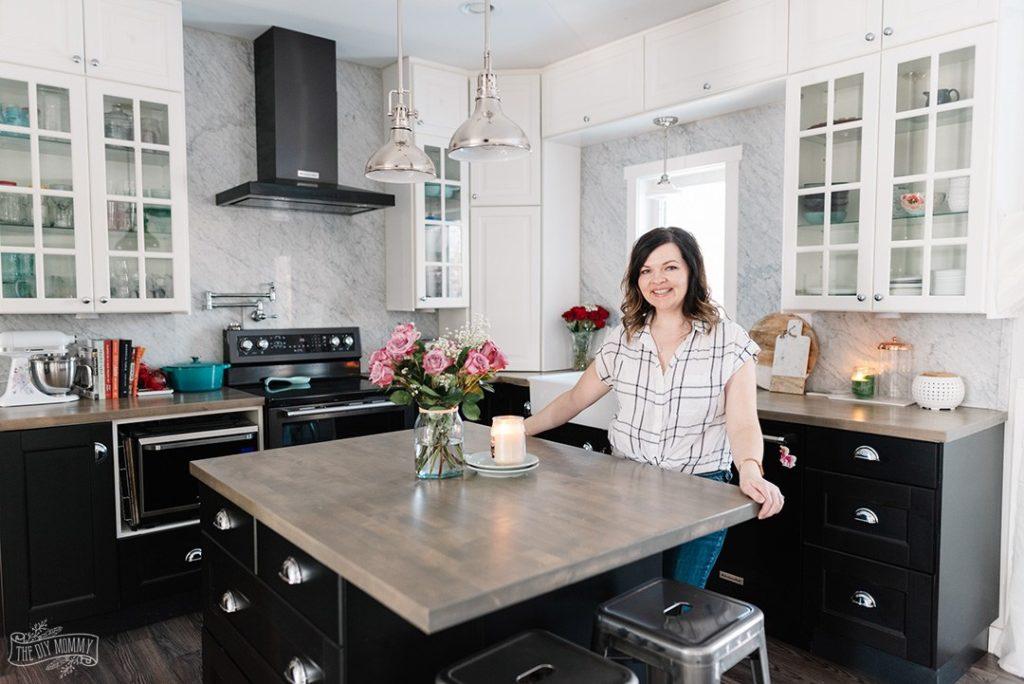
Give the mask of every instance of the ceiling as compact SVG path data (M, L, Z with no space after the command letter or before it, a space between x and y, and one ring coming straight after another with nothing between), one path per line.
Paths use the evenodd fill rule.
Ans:
M569 56L716 4L721 0L492 0L492 50L495 69L540 67ZM272 24L336 40L340 59L381 67L395 61L395 0L183 0L184 24L252 40ZM405 49L407 54L467 69L480 68L483 47L483 17L461 12L462 0L405 0Z

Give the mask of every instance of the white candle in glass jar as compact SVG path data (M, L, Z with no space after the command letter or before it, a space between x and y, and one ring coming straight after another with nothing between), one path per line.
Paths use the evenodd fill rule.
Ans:
M497 416L493 418L491 429L491 457L497 465L515 465L525 461L525 431L524 418L519 416Z

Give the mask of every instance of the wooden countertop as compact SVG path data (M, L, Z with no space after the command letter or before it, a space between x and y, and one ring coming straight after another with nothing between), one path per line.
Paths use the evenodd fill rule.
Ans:
M820 396L790 395L759 390L757 394L758 412L760 418L829 428L834 428L939 443L951 442L1005 422L1008 414L1003 411L965 407L960 407L952 411L932 411L923 409L916 405L897 407L835 400Z
M435 632L629 563L755 516L757 506L732 486L532 438L526 447L542 461L537 471L512 479L483 478L468 471L464 478L444 481L416 481L413 471L413 432L404 431L191 462L191 472L203 482L423 631ZM489 428L466 422L465 453L489 449Z
M177 393L169 396L139 397L95 401L83 398L76 402L0 408L0 431L31 429L147 417L167 416L186 413L242 408L255 408L263 405L264 398L227 387L209 392Z

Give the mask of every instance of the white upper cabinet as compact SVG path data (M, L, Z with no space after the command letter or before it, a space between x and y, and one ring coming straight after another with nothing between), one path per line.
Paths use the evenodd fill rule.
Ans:
M819 66L874 53L881 49L882 35L883 0L790 0L789 35L789 72L798 72Z
M643 62L643 36L637 35L553 64L544 70L542 75L543 109L543 136L548 137L621 118L644 111Z
M435 135L450 136L467 118L469 111L469 80L465 72L413 62L411 67L412 104L417 113L416 131Z
M0 61L4 61L79 74L84 73L84 41L82 23L82 0L0 0Z
M84 0L86 49L86 68L89 75L117 81L176 91L183 90L183 46L181 8L179 3L165 0Z
M649 110L676 104L714 93L784 75L786 71L787 0L729 0L728 1L670 23L644 34L644 107Z
M541 200L540 75L536 73L500 73L497 77L503 112L524 129L531 146L530 156L519 159L488 163L473 163L471 173L472 206L508 206L539 205Z
M936 36L963 28L994 21L998 14L998 0L885 0L882 32L884 47L902 45L925 38Z

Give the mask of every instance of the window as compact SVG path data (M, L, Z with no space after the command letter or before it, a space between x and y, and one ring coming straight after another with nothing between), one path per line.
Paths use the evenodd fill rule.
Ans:
M736 283L736 255L738 163L741 157L741 147L731 148L668 159L667 172L673 187L667 191L657 185L663 169L662 160L626 168L625 173L629 188L629 245L641 235L654 227L673 226L686 230L694 236L700 246L713 299L723 306L729 315L735 315Z

